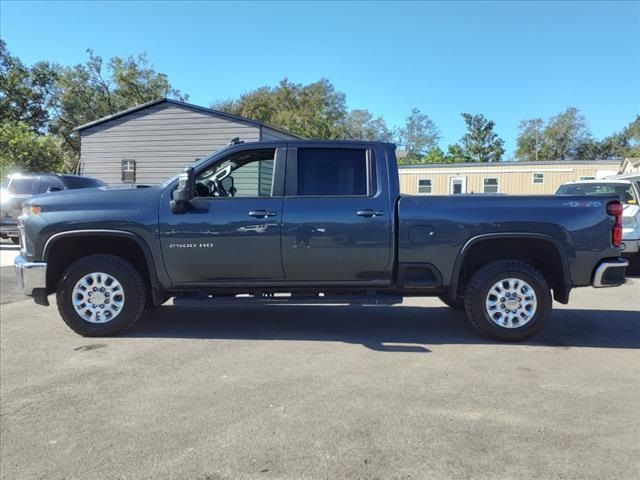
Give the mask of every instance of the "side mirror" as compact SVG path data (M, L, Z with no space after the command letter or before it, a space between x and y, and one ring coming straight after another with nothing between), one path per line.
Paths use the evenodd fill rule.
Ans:
M170 207L171 211L175 213L184 213L191 199L193 199L195 194L195 175L193 167L186 167L179 177L178 186L173 192Z
M46 193L50 193L60 191L63 189L59 187L49 187L46 191Z

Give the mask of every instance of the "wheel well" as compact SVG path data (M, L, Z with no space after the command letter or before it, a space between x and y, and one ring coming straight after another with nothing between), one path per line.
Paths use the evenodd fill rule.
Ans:
M463 295L467 285L473 274L485 265L491 262L501 260L518 260L526 262L538 270L545 278L553 290L555 299L563 303L568 302L568 280L565 276L563 259L554 244L548 240L527 238L506 238L502 239L491 239L480 241L472 245L465 255L459 271L457 287L457 296Z
M63 273L70 264L79 259L94 254L111 254L122 258L130 262L140 273L144 279L148 294L151 295L152 287L149 269L143 249L136 241L130 238L115 236L92 236L78 236L64 237L57 240L50 246L47 255L47 293L52 293L56 291L58 283Z

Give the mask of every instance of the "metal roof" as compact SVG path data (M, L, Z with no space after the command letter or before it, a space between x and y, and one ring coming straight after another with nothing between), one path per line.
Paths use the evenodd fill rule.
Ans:
M236 122L259 127L266 127L284 134L290 135L297 138L301 137L284 129L256 120L249 119L241 116L231 114L217 110L200 106L177 100L165 98L160 99L145 103L134 107L96 120L77 127L73 130L79 132L86 129L115 119L120 118L135 112L163 103L167 103L177 105L186 108L203 112L212 115L228 119Z
M469 168L504 167L520 166L569 165L620 165L621 162L617 160L565 160L559 161L530 161L526 162L518 161L480 162L450 163L409 164L399 165L399 168L404 169L457 168Z

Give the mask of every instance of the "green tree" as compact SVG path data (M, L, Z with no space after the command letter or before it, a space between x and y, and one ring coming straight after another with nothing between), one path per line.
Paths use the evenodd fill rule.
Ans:
M563 112L551 118L547 123L544 130L544 144L541 150L540 155L541 159L548 160L558 160L577 159L581 149L580 145L585 144L591 140L591 134L585 118L576 107L569 107ZM586 148L582 147L583 152Z
M487 119L481 114L474 115L467 113L461 113L467 126L467 133L463 136L461 140L464 156L475 162L491 162L500 161L505 150L503 149L504 141L494 132L495 122Z
M103 59L89 49L87 62L66 68L56 67L57 79L49 101L49 106L53 114L49 130L62 139L67 150L77 159L79 152L79 142L74 130L78 126L138 105L165 97L172 97L183 101L189 97L170 85L166 75L157 72L149 62L145 54L124 58L112 57L105 66Z
M449 145L447 150L446 159L447 163L464 163L472 161L466 154L463 148L460 144L456 143L455 144Z
M574 158L580 160L610 159L609 154L604 151L604 147L602 143L598 142L591 138L586 138L578 143L575 148L574 154Z
M284 128L303 137L321 139L337 139L345 136L345 121L347 117L345 94L336 90L329 80L323 79L307 85L293 83L284 78L277 87L262 87L242 95L239 99L214 102L212 108L226 112L258 120Z
M413 108L406 120L405 126L398 131L398 143L407 153L407 163L422 163L422 159L430 150L436 146L441 136L438 128L428 115L424 114L417 108Z
M11 55L4 41L0 39L0 122L22 122L32 131L37 132L46 130L46 126L49 119L48 102L49 94L56 79L55 71L46 63L41 62L30 68L26 67L18 58Z
M424 163L440 164L441 163L448 163L448 158L443 150L439 146L435 146L430 149L426 156L424 158Z
M344 137L347 139L352 139L378 141L383 141L388 142L392 140L392 133L382 117L375 118L368 110L353 110L346 114L344 122Z
M597 159L612 160L619 160L625 157L625 155L630 149L630 142L624 130L621 132L615 133L609 136L605 137L602 141L598 142L590 138L580 143L576 150L576 158L587 160Z
M63 169L65 155L59 141L54 136L47 134L37 134L27 123L6 121L0 124L0 174L2 178L13 170L17 170L26 172L33 171L59 171Z
M624 129L624 135L628 143L628 148L623 153L623 157L640 157L640 114Z
M544 144L544 136L543 132L544 126L544 121L540 118L521 121L519 125L519 132L517 140L517 146L515 155L518 160L525 161L536 161L541 160L540 153Z

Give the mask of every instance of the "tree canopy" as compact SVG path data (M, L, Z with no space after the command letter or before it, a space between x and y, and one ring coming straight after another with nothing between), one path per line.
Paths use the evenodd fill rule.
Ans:
M461 142L464 156L474 162L493 162L500 161L504 152L504 141L494 132L495 122L487 119L481 114L477 114L461 113L467 128L467 133L462 137Z
M250 118L284 128L305 138L320 139L351 139L391 141L394 135L382 117L376 117L367 110L359 109L348 111L346 107L346 95L336 90L329 80L325 79L306 85L294 83L285 78L275 87L264 86L244 94L237 99L214 102L211 107L218 110Z
M436 147L441 137L439 130L429 116L422 113L418 108L413 108L406 120L406 125L398 130L398 143L407 153L406 159L408 163L422 163L424 157L428 155L433 148ZM437 156L436 151L432 157Z
M616 132L598 141L593 138L585 117L577 107L569 107L564 111L555 115L546 121L540 118L524 120L520 123L517 141L516 159L528 161L580 160L601 159L605 160L612 159L617 160L627 157L636 156L640 154L638 147L639 141L640 118L639 116L620 132Z

